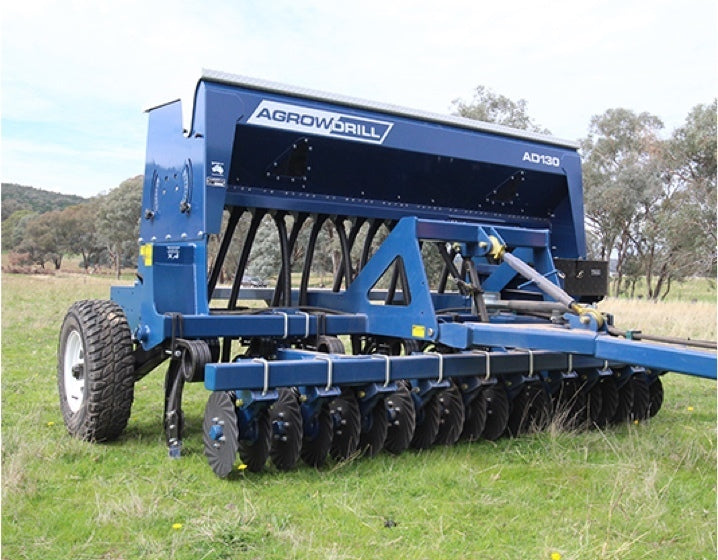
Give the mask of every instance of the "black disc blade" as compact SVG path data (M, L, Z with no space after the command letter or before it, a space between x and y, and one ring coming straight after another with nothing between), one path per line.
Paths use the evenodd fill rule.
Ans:
M496 441L506 431L509 415L509 400L505 389L502 385L496 384L482 389L481 395L486 401L486 421L482 437L490 441Z
M385 449L391 453L396 454L401 453L408 448L415 432L416 415L413 400L408 388L402 385L397 391L385 399L385 403L391 419L387 431L387 435L384 444Z
M512 406L507 427L508 434L513 437L526 433L544 429L549 423L551 416L551 401L549 396L540 384L536 383L531 383L524 386L511 404Z
M585 420L589 428L590 427L597 426L600 419L601 412L603 408L603 389L600 382L596 382L587 393L587 399Z
M363 425L360 434L359 449L368 456L372 457L379 453L384 446L388 428L388 418L387 411L384 400L380 400L371 410L368 414L369 418L363 419Z
M419 449L426 449L433 445L439 430L441 414L441 404L434 394L417 413L415 431L410 445L414 448Z
M586 395L582 390L582 385L578 379L566 379L561 384L559 391L554 397L554 420L562 429L569 430L573 430L582 427L586 414Z
M245 438L242 434L239 443L239 454L243 463L247 465L247 469L252 472L260 472L264 467L269 456L271 429L268 411L265 407L257 414L253 420L252 439Z
M458 440L463 428L465 417L465 409L461 393L456 385L452 383L451 387L440 392L436 397L440 405L440 423L438 432L434 443L438 445L453 445Z
M271 436L270 459L278 470L290 470L295 466L299 457L302 444L303 431L301 411L297 396L293 390L283 387L279 392L279 396L276 402L270 407L269 416L271 428Z
M634 397L631 415L632 419L639 420L645 420L649 418L651 403L650 388L648 379L645 374L640 373L632 376L630 381L633 385Z
M341 396L332 400L329 406L334 428L333 438L330 450L330 455L336 460L340 461L345 460L351 456L358 448L361 426L361 419L359 407L356 398L351 390L343 390Z
M465 408L465 418L461 438L470 441L475 441L480 439L481 435L485 428L487 415L487 406L486 391L480 388L476 395Z
M664 398L664 389L660 378L656 377L650 385L649 387L650 393L650 400L649 417L652 417L656 415L662 406Z
M619 404L619 394L617 386L614 379L605 377L600 379L597 385L601 389L602 397L601 410L596 421L596 426L600 428L604 428L610 423L616 412Z
M628 421L631 419L633 409L634 397L634 386L630 379L618 389L618 404L611 420L612 423L616 424Z
M203 430L204 452L207 457L210 466L217 476L224 478L231 473L235 463L238 446L239 430L235 408L234 395L227 392L212 392L206 405L203 423Z
M302 460L308 465L317 468L322 466L325 462L331 446L333 437L333 422L327 405L322 405L309 422L305 422L304 427L304 435L302 443L301 456Z

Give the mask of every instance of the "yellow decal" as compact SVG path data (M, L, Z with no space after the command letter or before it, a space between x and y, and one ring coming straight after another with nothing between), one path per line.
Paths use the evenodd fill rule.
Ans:
M143 257L145 266L152 266L153 254L153 244L145 244L140 247L140 256Z
M417 338L425 338L426 336L426 327L421 325L412 325L412 337Z

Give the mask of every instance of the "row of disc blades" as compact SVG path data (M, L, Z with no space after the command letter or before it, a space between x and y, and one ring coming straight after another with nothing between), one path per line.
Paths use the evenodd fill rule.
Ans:
M336 461L343 461L357 454L375 455L383 449L396 455L410 447L424 449L434 445L451 445L460 439L471 441L480 439L495 440L504 435L514 436L541 429L554 421L569 430L593 426L604 427L610 423L652 417L662 405L663 391L659 378L649 382L644 374L636 374L619 386L612 377L603 378L586 391L578 379L566 379L555 394L549 395L540 383L526 383L510 401L506 388L498 383L481 387L467 398L452 381L450 387L439 391L419 405L406 382L398 382L398 390L383 398L363 417L353 388L344 388L340 395L323 403L311 415L303 416L300 395L292 388L278 389L278 400L249 417L236 404L234 392L212 392L207 403L203 425L205 452L212 470L220 477L227 477L235 466L237 453L248 470L255 472L263 470L268 458L278 470L290 470L301 460L310 466L321 467L329 456Z

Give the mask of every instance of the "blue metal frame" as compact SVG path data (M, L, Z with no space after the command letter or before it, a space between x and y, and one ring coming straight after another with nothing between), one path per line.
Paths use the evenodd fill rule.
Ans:
M470 350L490 348L497 367L491 375L518 374L514 347L552 355L544 370L557 372L571 353L589 369L629 363L651 368L654 372L675 371L716 378L715 354L615 339L593 317L568 315L560 328L525 316L502 314L482 323L437 314L436 307L466 306L466 295L431 294L421 255L420 241L458 243L463 257L472 258L484 290L498 293L513 286L546 301L553 301L531 282L519 281L515 269L496 262L490 250L498 243L558 287L562 286L552 257L585 258L581 172L577 147L528 134L482 128L460 119L423 119L408 112L286 91L233 77L206 75L197 85L191 130L184 134L179 101L150 110L137 283L131 287L112 287L111 297L124 308L135 340L147 351L161 347L177 336L192 339L268 337L278 344L277 360L269 366L246 360L206 365L205 382L208 389L249 391L265 388L268 371L271 387L288 385L312 388L327 383L327 360L289 348L292 342L322 335L372 335L429 342L459 351L445 356L426 354L390 358L391 378L385 379L385 361L366 356L331 357L335 384L360 384L482 375L482 355ZM297 300L252 315L216 314L209 310L207 251L208 235L219 232L225 206L383 219L393 222L392 232L344 291L311 291L308 303L330 311L321 318L297 308ZM403 267L407 284L393 305L377 305L372 293L379 279L392 265ZM334 119L334 128L317 129L319 119Z

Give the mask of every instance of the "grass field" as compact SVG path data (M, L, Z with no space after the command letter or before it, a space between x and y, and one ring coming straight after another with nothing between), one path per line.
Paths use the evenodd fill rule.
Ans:
M57 336L63 315L74 299L106 298L111 280L77 275L35 276L2 275L2 557L6 559L113 559L362 558L621 559L657 559L716 558L716 382L676 375L665 376L665 406L655 418L645 423L619 426L604 432L564 433L556 429L521 438L469 444L331 464L319 472L302 466L290 473L238 474L229 480L217 479L205 461L200 430L207 393L201 385L187 386L185 405L187 428L183 459L168 459L162 434L163 368L137 383L132 417L125 433L116 443L94 446L68 437L60 415L55 377ZM614 310L617 325L656 333L715 339L715 303L651 304L609 300L601 308Z

